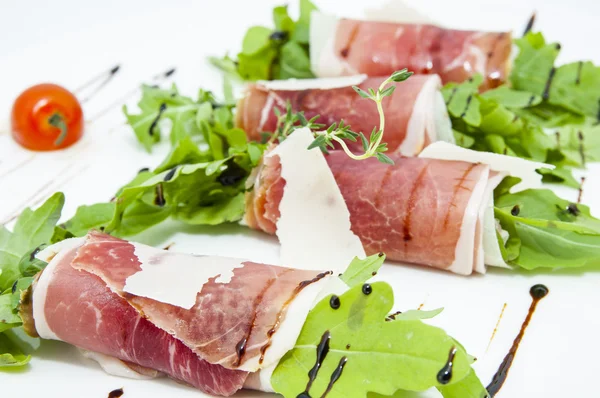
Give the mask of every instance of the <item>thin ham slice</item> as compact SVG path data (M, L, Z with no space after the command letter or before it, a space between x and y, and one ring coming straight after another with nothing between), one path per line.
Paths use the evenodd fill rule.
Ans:
M403 157L397 154L391 155L396 165L384 164L374 159L356 162L340 151L333 151L325 158L349 209L352 232L359 237L367 254L383 252L392 260L431 266L462 274L469 274L475 271L485 272L483 241L485 216L493 189L499 182L487 164L432 159ZM247 222L249 226L274 234L281 215L278 206L285 194L286 181L281 177L281 164L277 156L266 156L253 188L247 195Z
M308 84L303 81L293 84L289 81L280 83L276 82L262 82L249 86L245 96L238 103L236 120L237 126L245 130L251 140L260 141L262 133L275 131L277 123L276 108L284 114L288 101L295 112L303 111L308 120L319 114L318 122L327 126L342 120L357 132L363 131L367 137L379 122L379 115L374 102L359 97L350 85L355 83L365 90L369 88L377 89L387 77L378 77L357 79L353 77L344 79L314 79ZM383 100L383 107L386 118L386 140L390 151L397 151L406 156L416 155L429 143L440 140L454 142L451 126L444 101L440 92L441 82L437 74L428 76L414 76L402 83L394 83L397 87L393 95ZM361 150L360 142L350 146L355 150Z
M311 16L311 34L310 38L311 60L313 71L318 77L326 77L348 75L363 73L373 76L389 75L395 71L405 68L420 74L438 74L444 83L465 81L476 73L482 74L485 78L484 88L496 87L506 81L512 45L511 32L482 32L447 29L432 25L383 22L342 19L315 12Z
M43 338L65 341L85 350L114 357L132 364L159 371L211 394L228 396L243 387L249 371L257 371L264 367L273 366L294 344L307 314L331 273L293 269L234 259L218 258L177 254L122 240L97 232L92 232L84 239L72 244L61 244L49 257L50 263L33 286L31 312L27 318L26 330ZM198 282L191 308L187 308L164 301L181 300L182 291L190 290L188 286L179 286L172 281L151 279L158 269L172 270L173 278L201 279L204 274L212 276ZM197 272L181 275L176 273L191 265ZM210 264L221 264L207 274L206 267L216 267ZM140 280L152 282L140 288ZM141 288L146 296L137 295ZM295 316L287 316L288 310Z

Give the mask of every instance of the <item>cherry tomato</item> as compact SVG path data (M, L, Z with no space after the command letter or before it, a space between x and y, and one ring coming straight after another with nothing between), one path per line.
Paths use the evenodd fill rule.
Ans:
M78 141L82 137L84 121L82 108L78 100L71 92L60 86L53 84L39 84L24 91L14 102L12 110L12 136L21 145L29 149L39 151L47 151L65 148Z

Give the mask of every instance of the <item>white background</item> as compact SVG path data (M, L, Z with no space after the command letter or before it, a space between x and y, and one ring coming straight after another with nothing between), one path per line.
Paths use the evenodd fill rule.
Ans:
M0 223L9 219L25 205L37 205L55 190L63 190L67 196L64 218L70 217L78 205L106 200L141 167L157 165L168 147L163 146L149 156L136 143L132 133L124 127L119 105L99 119L95 115L144 81L174 65L178 68L174 79L185 93L194 94L199 86L217 90L222 86L219 74L206 65L205 56L235 52L247 27L253 24L270 24L270 10L278 1L187 0L19 1L0 0ZM406 310L424 304L424 309L447 308L435 321L467 346L468 350L479 359L476 368L485 385L508 350L521 325L530 302L528 291L532 284L545 282L552 292L539 306L499 398L530 397L598 396L595 386L600 355L598 309L600 305L600 274L583 270L568 272L526 272L493 270L486 275L466 278L420 268L389 265L377 276L395 285L397 310ZM417 0L409 2L443 24L469 29L514 30L518 35L534 9L538 11L538 26L550 40L560 40L563 45L561 60L590 59L600 62L600 50L598 46L600 1L470 1ZM88 122L85 139L71 149L51 154L34 154L18 147L6 132L11 103L20 91L33 84L50 80L72 89L118 62L123 66L116 79L84 107ZM70 346L45 341L26 371L0 374L0 389L5 396L38 397L105 397L113 388L124 387L126 398L176 396L199 397L203 394L165 379L141 382L107 376L95 364L79 358ZM190 228L169 223L137 239L157 246L175 242L174 250L247 257L267 261L277 261L277 241L240 227ZM319 1L321 9L347 16L360 16L365 9L384 2L334 1ZM584 200L600 213L600 167L589 173ZM504 302L508 305L496 336L487 350L488 343ZM573 201L577 192L561 189L562 194ZM245 392L239 396L255 396Z

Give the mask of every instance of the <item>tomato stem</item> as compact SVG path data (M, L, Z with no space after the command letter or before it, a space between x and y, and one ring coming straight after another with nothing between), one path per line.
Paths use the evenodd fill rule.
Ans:
M55 112L48 120L49 124L60 129L61 131L59 135L54 143L55 146L60 146L66 137L68 130L67 126L61 114Z

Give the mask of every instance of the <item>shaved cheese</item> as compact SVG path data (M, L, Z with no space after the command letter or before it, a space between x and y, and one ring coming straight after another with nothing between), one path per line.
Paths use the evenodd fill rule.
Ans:
M196 256L166 251L136 243L131 243L134 247L134 252L141 264L141 270L127 278L123 291L137 296L146 297L160 302L177 306L182 308L189 309L195 305L197 296L209 279L214 278L216 283L227 283L231 281L234 269L244 267L244 260L224 257L208 256Z
M379 8L368 9L364 12L367 20L374 21L400 23L415 24L425 24L440 25L429 16L409 6L406 1L398 0L391 0Z
M275 334L274 332L268 351L266 350L263 362L259 363L260 355L248 359L237 369L252 372L269 367L274 364L273 370L282 357L294 347L310 310L316 305L316 299L324 290L328 290L332 276L328 275L320 280L309 285L300 291L288 307L285 316ZM247 351L262 347L262 342L257 346L253 346L247 347ZM270 381L263 380L260 384L270 387Z
M95 352L82 349L79 349L80 353L86 358L90 359L98 363L106 373L115 376L141 380L147 380L155 378L151 376L142 374L134 370L122 361L116 358L110 356Z
M477 226L479 221L479 210L482 205L485 192L489 176L489 167L481 174L479 180L474 187L466 207L461 226L459 239L455 251L455 258L448 270L461 275L470 275L477 266L477 258L474 258L476 237L478 230Z
M488 164L492 171L503 172L510 176L517 177L521 179L519 183L512 187L510 191L512 193L531 188L537 188L541 187L542 176L535 170L543 168L554 169L554 165L530 161L516 157L486 152L475 151L457 146L446 142L438 141L425 148L418 157L437 159L463 161L467 162Z
M504 260L501 252L497 236L496 227L496 222L494 214L494 203L493 192L506 176L504 173L498 173L490 178L486 190L486 205L483 211L482 221L483 223L483 247L486 265L499 267L510 268Z
M427 141L432 142L442 139L449 142L454 143L454 137L452 133L451 121L447 113L447 109L440 90L442 84L439 75L431 75L422 87L417 97L413 106L413 110L407 125L407 131L405 139L399 147L397 151L405 156L413 156L422 151L425 146Z
M85 242L85 238L69 238L49 246L37 253L35 257L39 260L49 263L56 255L62 251L76 248L80 247Z
M335 40L338 27L338 17L322 13L314 10L311 14L311 19L309 36L311 69L314 74L319 77L332 77L346 75L355 75L358 73L348 63L336 55L335 50Z
M367 79L367 75L363 74L358 75L325 78L307 79L290 79L284 80L262 81L257 82L258 85L268 90L294 91L316 89L326 90L331 89L349 87L355 85L359 85Z
M49 263L44 269L37 281L34 282L32 298L33 318L35 321L35 329L40 337L46 339L60 340L47 324L45 313L45 306L48 287L53 279L56 267L64 257L79 247L85 242L85 238L74 238L65 240L50 246L40 252L35 256L40 260Z
M279 156L282 176L286 182L282 199L279 206L281 215L277 223L277 235L281 244L280 258L282 264L295 268L315 270L330 269L337 273L345 270L355 256L363 259L366 255L359 237L351 231L350 214L334 177L321 151L317 147L311 150L307 149L314 139L311 132L307 127L295 131L281 144L266 156Z

